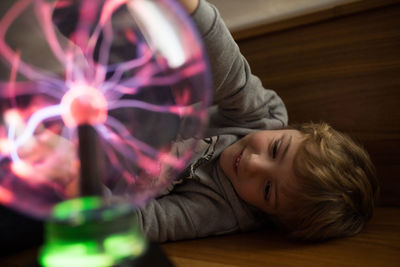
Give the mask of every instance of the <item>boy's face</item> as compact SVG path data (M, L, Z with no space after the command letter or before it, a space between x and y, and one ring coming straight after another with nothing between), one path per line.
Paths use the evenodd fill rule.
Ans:
M290 209L290 194L286 193L296 191L298 187L293 170L293 163L294 157L302 140L302 135L298 130L284 129L286 130L261 131L255 132L246 136L230 146L226 148L220 156L219 163L223 171L230 180L240 198L268 214L277 214L286 210Z

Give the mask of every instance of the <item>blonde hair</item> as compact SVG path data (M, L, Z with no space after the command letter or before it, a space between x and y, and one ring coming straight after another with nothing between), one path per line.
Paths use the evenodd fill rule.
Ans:
M297 126L290 127L301 132L304 138L294 158L294 173L301 188L295 194L291 210L278 215L275 221L287 231L291 237L304 240L313 241L323 240L336 237L351 236L360 232L372 216L375 201L379 190L379 186L374 167L369 156L365 150L346 135L335 130L326 123L308 123Z

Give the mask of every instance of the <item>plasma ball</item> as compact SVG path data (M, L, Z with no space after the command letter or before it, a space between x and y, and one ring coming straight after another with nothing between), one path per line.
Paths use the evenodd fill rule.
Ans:
M8 0L10 8L0 19L0 59L4 68L0 82L0 203L41 218L49 218L55 205L61 201L82 196L80 168L79 137L77 126L90 124L98 133L102 162L106 171L99 179L104 191L102 197L114 205L119 203L132 204L132 209L136 209L163 192L191 160L198 142L207 129L208 108L212 100L211 80L207 57L199 35L190 18L175 0L152 1L142 0ZM33 37L33 42L26 42L20 37L26 34Z
M95 125L102 124L106 121L107 117L107 101L102 93L97 89L93 87L86 85L79 85L72 88L66 93L62 99L61 104L64 111L62 117L64 122L67 126L72 127L79 125L86 124Z

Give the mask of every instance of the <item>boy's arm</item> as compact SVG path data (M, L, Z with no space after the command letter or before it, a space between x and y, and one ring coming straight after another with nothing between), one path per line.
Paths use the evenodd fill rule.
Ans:
M252 74L248 63L241 53L238 46L232 37L228 29L222 20L217 9L212 5L208 3L204 0L200 0L192 16L203 38L209 58L213 78L214 104L218 105L218 112L212 114L210 127L225 127L236 126L245 128L260 129L272 129L279 128L287 124L287 113L284 103L274 91L265 89L258 78Z
M158 199L153 200L137 211L138 224L140 229L149 241L154 242L161 242L197 238L230 233L238 231L239 227L235 219L232 209L229 204L216 193L209 190L202 192L194 192L187 189L183 189L173 194L166 195Z

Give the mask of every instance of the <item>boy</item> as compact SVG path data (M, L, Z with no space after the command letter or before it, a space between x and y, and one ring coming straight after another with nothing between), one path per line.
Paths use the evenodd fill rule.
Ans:
M272 221L288 232L291 236L307 240L319 240L336 237L353 235L359 232L372 215L374 201L378 188L373 166L367 154L347 137L335 131L326 124L306 124L289 128L287 124L287 113L283 102L274 91L265 89L258 78L254 76L215 8L204 0L179 0L192 16L203 38L209 55L213 76L214 106L210 108L210 124L205 138L198 143L193 161L178 177L173 189L167 194L159 197L137 211L138 225L150 241L160 242L247 231L261 227L265 221ZM77 173L61 172L59 166L70 166L56 163L57 158L51 157L45 163L56 166L56 174L48 174L59 180L76 177ZM46 150L31 149L34 153L32 159L46 157L35 152L47 154ZM60 150L68 161L68 150Z
M250 69L215 8L204 0L179 0L192 16L203 38L209 55L213 75L214 105L210 111L210 126L206 136L196 149L196 157L187 169L178 177L178 181L171 192L154 200L137 212L139 226L150 241L160 242L217 235L260 228L265 220L273 221L292 236L306 240L319 240L342 236L354 235L359 232L370 218L378 188L373 166L366 152L345 136L337 132L325 124L306 124L291 128L287 128L287 114L284 104L274 91L264 89L259 79L251 74Z

